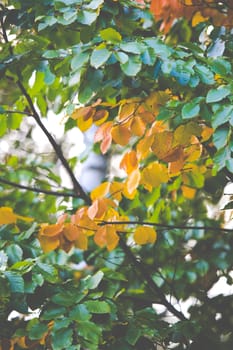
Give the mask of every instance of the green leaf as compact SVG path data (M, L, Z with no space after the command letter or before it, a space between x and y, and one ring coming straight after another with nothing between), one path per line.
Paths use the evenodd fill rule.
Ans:
M23 274L27 273L31 271L34 265L34 261L29 259L27 260L19 261L17 262L11 266L11 270L19 271Z
M89 300L84 303L87 308L89 312L97 314L101 314L110 313L111 310L109 305L108 303L104 301L94 300Z
M222 148L226 145L228 141L229 129L226 127L221 127L216 129L213 135L213 142L215 146L218 150Z
M124 64L128 61L129 57L127 54L121 51L116 51L114 54L116 58L120 63Z
M73 330L71 329L59 329L58 331L54 332L52 332L52 349L55 350L61 350L65 348L70 349L68 348L72 345L73 339Z
M136 343L140 337L142 333L142 329L139 328L138 325L134 324L135 323L130 323L130 324L127 330L126 337L127 342L133 346L135 346Z
M213 114L212 119L212 125L215 129L219 126L224 124L230 120L233 115L233 106L231 105L220 105L220 108Z
M32 340L41 339L43 336L48 330L48 326L44 324L39 322L39 320L35 319L31 321L30 321L27 327L29 338Z
M220 57L216 58L211 63L212 68L214 72L220 75L226 75L230 73L232 68L231 65L231 63L225 59Z
M72 58L71 63L71 69L73 70L77 70L84 66L88 61L89 59L90 54L87 52L79 52Z
M43 57L49 59L56 58L60 57L60 53L59 50L48 50L44 52L42 56Z
M84 280L86 284L88 289L95 289L97 288L99 284L102 280L104 276L104 273L102 271L98 271L96 274L90 277L91 276L86 276L88 277Z
M200 97L196 98L195 98L190 102L185 104L182 109L182 118L185 119L190 119L195 117L199 115L200 109L200 101L203 99Z
M64 307L58 307L54 305L52 306L54 307L47 307L45 311L42 312L41 319L44 320L52 320L64 315L66 311L66 308Z
M211 103L220 101L231 94L231 91L230 86L222 86L222 85L217 88L218 89L213 89L209 90L206 97L206 101L207 103Z
M121 34L119 32L112 28L107 28L105 29L100 31L100 35L102 39L111 43L116 43L114 44L121 42L122 38Z
M97 344L99 343L99 339L101 335L101 330L95 323L88 321L80 321L78 326L78 330L79 336L80 336L87 340L91 343Z
M80 22L82 24L90 26L96 20L98 16L98 12L93 12L86 10L80 10L79 12L78 10L77 21Z
M69 318L78 322L79 321L86 321L90 319L91 317L91 315L88 310L86 305L82 304L78 304L80 305L77 305L73 308L72 309L69 314Z
M140 72L142 65L142 63L138 57L133 56L129 56L129 58L127 62L123 64L120 65L123 72L128 76L135 76Z
M200 64L196 64L196 66L194 68L196 72L197 72L199 76L201 81L204 83L208 85L214 84L215 80L214 79L214 74L212 73L210 69L205 66Z
M96 10L104 3L104 0L93 0L88 4L86 5L85 3L85 9L89 9Z
M45 279L53 283L54 282L56 282L58 278L58 273L57 269L53 266L52 265L39 262L37 262L37 265L36 265L39 271L43 276Z
M12 293L23 293L24 291L24 280L21 275L18 274L18 273L11 271L5 271L4 274L8 280L9 282L10 288Z
M105 48L102 49L94 49L92 53L90 58L90 62L91 66L92 66L97 69L103 65L109 58L112 52Z
M124 42L119 45L120 49L126 52L132 53L135 54L140 54L142 51L141 45L139 43L135 42Z

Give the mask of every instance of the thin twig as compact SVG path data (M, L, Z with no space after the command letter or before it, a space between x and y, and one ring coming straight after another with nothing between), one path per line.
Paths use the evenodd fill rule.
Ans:
M72 197L76 198L78 197L76 194L72 193L64 192L60 192L48 190L42 189L37 188L19 184L8 180L6 180L0 177L0 183L3 183L10 186L21 189L37 193L42 193L48 195L52 195L58 197Z

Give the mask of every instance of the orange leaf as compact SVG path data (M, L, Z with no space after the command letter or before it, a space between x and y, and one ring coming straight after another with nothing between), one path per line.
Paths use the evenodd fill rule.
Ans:
M115 227L111 225L107 225L105 226L101 226L97 231L94 237L94 240L97 245L102 248L105 246L107 247L108 251L112 251L117 245L119 241L119 236L117 235Z
M142 245L150 243L152 244L156 241L157 237L157 233L156 232L152 227L146 226L140 226L135 229L134 238L135 243L139 245Z
M207 127L205 126L202 131L201 136L202 137L201 141L203 142L208 140L212 135L214 131L213 128Z
M67 240L71 241L71 242L76 240L77 239L79 235L82 230L75 225L71 223L66 223L63 229L63 234Z
M125 153L120 163L120 168L125 170L126 173L129 174L134 170L138 168L138 161L136 152L134 150L130 150L132 151Z
M83 230L83 234L84 233L88 236L93 235L98 228L97 224L92 220L89 217L87 212L88 208L87 207L83 207L79 209L78 209L74 215L72 215L71 220L72 223L76 225Z
M94 140L96 142L101 142L100 148L102 153L105 154L108 150L111 145L112 141L112 137L111 132L113 123L110 121L101 125L99 129L97 131L95 135Z
M182 192L184 197L188 199L192 199L194 198L196 193L196 189L188 186L183 185L181 186Z
M63 224L50 224L52 225L46 224L41 224L40 226L39 235L44 236L53 237L58 235L62 232L63 226Z
M75 242L75 246L80 249L83 250L87 250L88 246L88 241L87 236L83 233L81 231Z
M127 124L120 124L118 125L114 125L111 131L111 134L113 139L116 144L120 144L118 145L124 146L128 144L131 137L131 134Z
M169 172L169 174L174 174L172 175L179 173L182 168L183 168L185 161L184 152L182 148L178 148L177 151L177 153L174 153L174 158L176 158L176 160L172 162L169 163L169 168L168 166Z
M122 197L122 193L124 186L124 185L125 184L114 181L110 186L110 193L112 198L118 201L120 201Z
M109 207L114 207L115 205L115 204L111 199L105 198L101 198L93 201L92 205L89 207L87 211L89 218L93 220L94 218L101 219L104 215Z
M165 165L154 162L155 163L151 163L145 168L144 168L141 174L141 182L144 186L144 187L150 191L151 191L153 187L157 187L161 185L161 183L167 183L169 179L168 171Z

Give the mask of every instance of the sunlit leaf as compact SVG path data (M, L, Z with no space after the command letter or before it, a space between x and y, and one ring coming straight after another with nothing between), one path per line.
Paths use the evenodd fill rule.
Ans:
M125 153L125 154L122 159L120 163L120 168L124 169L125 170L127 174L129 174L133 171L138 168L138 161L136 152L133 149L132 151Z
M127 124L117 124L116 126L115 124L111 130L112 140L113 138L114 142L122 146L124 146L128 144L131 137L131 134Z
M146 226L139 226L135 229L134 236L134 240L136 244L142 245L151 243L152 244L156 242L157 236L156 232L152 227Z
M154 162L155 163L151 163L146 167L145 167L141 173L141 182L144 186L144 187L150 191L152 190L152 188L160 186L163 183L167 183L169 179L168 170L165 165Z

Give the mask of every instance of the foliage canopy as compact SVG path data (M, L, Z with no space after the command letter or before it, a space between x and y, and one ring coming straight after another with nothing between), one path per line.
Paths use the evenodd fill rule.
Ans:
M1 41L0 54L0 137L12 147L1 155L0 176L1 193L0 204L0 349L18 350L23 349L81 350L110 349L156 349L158 345L163 349L233 349L232 321L232 295L220 294L212 297L210 291L217 282L226 279L226 285L232 285L232 229L227 228L224 213L233 209L231 198L227 198L226 206L214 216L209 214L209 208L218 204L227 183L233 180L233 144L232 140L233 112L232 56L233 44L230 23L232 12L230 1L205 1L204 7L197 1L153 1L149 4L124 0L29 0L19 1L9 0L0 6ZM66 134L75 127L86 133L94 124L97 129L93 144L93 150L109 159L121 154L119 167L124 174L112 178L109 173L101 184L88 193L82 188L75 173L76 165L81 161L81 157L68 158L66 150ZM52 112L58 117L63 115L64 139L61 143L46 125L47 115ZM53 148L53 153L39 154L33 142L33 131L37 124ZM69 177L72 188L65 188L57 170L62 165ZM12 310L23 315L12 319ZM183 311L186 300L189 304L188 312ZM164 312L157 306L162 304Z

